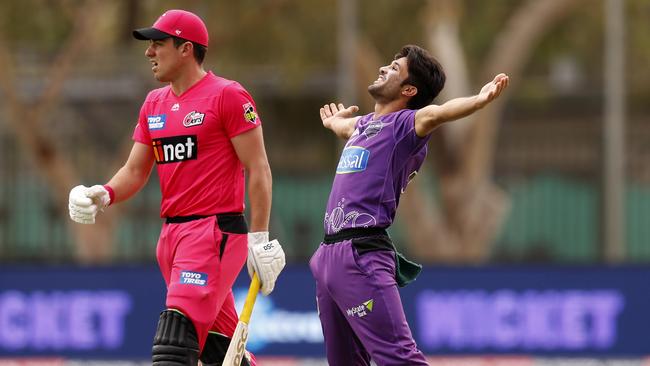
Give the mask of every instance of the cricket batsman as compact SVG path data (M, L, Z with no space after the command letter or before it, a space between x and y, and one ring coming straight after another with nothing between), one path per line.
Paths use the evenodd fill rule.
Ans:
M129 199L145 185L155 163L162 192L160 214L164 220L156 250L157 260L167 288L166 309L161 312L153 341L152 360L155 366L197 366L199 359L204 366L221 365L238 320L232 292L233 283L245 262L251 277L257 272L262 285L261 290L265 296L273 291L276 280L285 264L285 255L277 240L269 241L268 225L271 206L271 173L265 150L260 118L251 95L237 82L223 78L203 69L203 61L208 48L208 31L203 21L195 14L182 10L169 10L160 16L152 27L134 30L134 38L149 41L145 53L155 78L166 85L149 93L143 103L133 135L134 144L126 162L105 185L73 187L69 196L69 212L72 220L85 224L94 224L96 214L113 204ZM250 204L250 229L243 215L246 180ZM256 365L254 357L243 358L241 365Z

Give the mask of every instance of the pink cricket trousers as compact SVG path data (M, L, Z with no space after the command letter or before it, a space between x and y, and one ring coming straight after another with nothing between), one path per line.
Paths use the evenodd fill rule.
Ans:
M166 305L168 309L175 309L181 312L193 322L197 333L200 351L202 351L209 331L218 332L231 338L238 322L238 316L235 308L232 287L247 258L247 232L245 220L241 214L226 214L228 215L210 216L179 223L170 223L170 219L163 225L157 246L157 261L167 286Z

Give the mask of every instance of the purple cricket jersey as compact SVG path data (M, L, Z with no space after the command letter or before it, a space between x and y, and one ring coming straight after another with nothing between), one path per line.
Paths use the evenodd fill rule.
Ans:
M430 135L421 138L416 135L414 122L416 110L403 109L374 119L373 113L361 117L357 122L355 131L347 142L341 154L328 202L324 220L325 234L334 234L343 229L352 228L377 227L386 228L392 224L401 195L409 182L415 175L425 159Z

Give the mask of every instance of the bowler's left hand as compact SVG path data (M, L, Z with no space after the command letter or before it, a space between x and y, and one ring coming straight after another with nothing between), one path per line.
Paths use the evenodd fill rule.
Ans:
M481 90L477 96L477 102L481 108L498 97L504 89L508 86L509 82L509 78L505 73L501 73L496 75L494 79L485 85Z

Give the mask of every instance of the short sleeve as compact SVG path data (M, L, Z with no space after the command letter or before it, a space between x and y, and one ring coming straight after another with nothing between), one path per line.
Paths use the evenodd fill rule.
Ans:
M139 115L138 121L135 127L132 137L134 141L149 145L151 142L151 137L149 131L145 109L146 102L141 108Z
M250 94L238 83L233 83L224 89L221 100L221 111L220 116L227 135L231 138L261 125L261 120L258 114L256 106Z
M416 135L415 128L415 118L416 110L401 110L395 120L394 135L396 141L401 144L407 144L417 149L428 142L430 135L423 138Z

